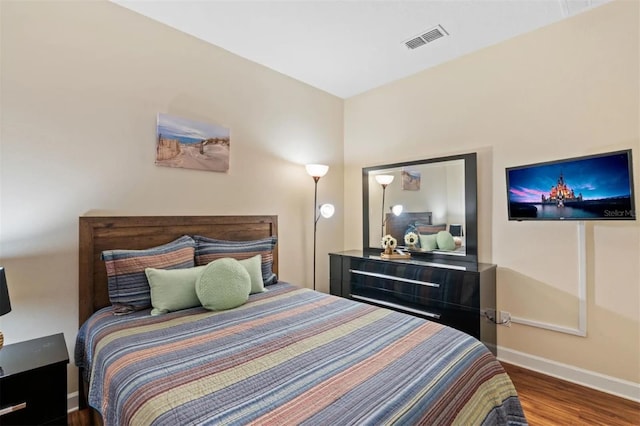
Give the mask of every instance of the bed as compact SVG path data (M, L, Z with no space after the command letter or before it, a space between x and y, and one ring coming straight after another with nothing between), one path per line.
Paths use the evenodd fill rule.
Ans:
M90 405L101 422L108 425L267 424L378 424L527 424L514 387L499 363L481 342L457 330L416 317L329 295L280 281L267 286L266 291L251 294L246 303L233 309L215 311L198 306L152 316L148 308L117 316L110 302L106 268L101 253L113 249L144 249L161 245L185 235L198 235L216 239L249 241L277 236L277 216L176 216L168 217L80 217L80 327L76 343L75 360L83 387L81 403ZM271 269L278 274L277 244L273 249Z

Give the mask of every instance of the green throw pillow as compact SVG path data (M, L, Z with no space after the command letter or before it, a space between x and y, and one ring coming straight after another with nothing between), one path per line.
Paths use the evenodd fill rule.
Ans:
M159 315L174 311L200 306L200 302L195 291L195 284L198 277L206 266L195 267L182 269L169 269L169 270L150 268L145 268L145 273L150 287L151 303L153 307L150 315Z
M437 235L437 244L439 249L444 250L455 250L455 243L452 235L447 231L440 231Z
M237 260L230 258L223 258L214 261L206 265L196 281L195 289L198 298L203 307L210 310L221 310L232 309L245 303L248 299L249 294L251 290L251 278L245 267Z
M262 263L261 255L259 254L255 256L247 259L241 260L238 262L246 269L249 274L251 281L251 289L250 294L259 293L265 291L264 284L261 267Z
M438 248L437 241L437 234L430 234L426 235L421 235L419 236L420 240L420 248L429 251L434 250Z

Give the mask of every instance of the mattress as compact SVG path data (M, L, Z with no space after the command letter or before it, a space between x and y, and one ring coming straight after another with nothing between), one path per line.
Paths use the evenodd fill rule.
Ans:
M434 424L493 425L505 424L520 425L526 422L515 388L496 358L475 338L447 326L397 312L313 291L286 283L278 283L262 293L251 295L247 303L235 309L215 312L199 307L152 317L148 310L117 317L109 307L98 311L80 327L76 343L75 363L82 369L89 384L88 404L100 413L106 425L285 424L332 425Z

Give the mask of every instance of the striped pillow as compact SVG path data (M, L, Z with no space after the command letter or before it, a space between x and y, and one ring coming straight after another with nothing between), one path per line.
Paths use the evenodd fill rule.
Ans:
M190 268L194 266L195 241L190 237L185 235L167 244L143 250L110 250L102 252L102 258L105 262L108 280L108 290L111 303L118 308L120 314L151 307L150 287L145 272L145 268L168 269Z
M447 224L430 225L416 224L415 226L417 230L420 235L425 235L436 234L441 231L445 231L447 227Z
M195 262L197 266L206 265L215 260L222 258L229 257L239 260L248 259L260 253L262 262L261 269L264 285L269 285L277 283L277 277L273 270L273 251L278 239L274 236L258 240L244 241L238 241L218 240L196 235L194 239L196 243L195 254Z

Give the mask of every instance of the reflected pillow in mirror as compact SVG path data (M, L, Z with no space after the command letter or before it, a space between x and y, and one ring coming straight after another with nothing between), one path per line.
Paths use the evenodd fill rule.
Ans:
M452 235L447 231L441 231L436 234L437 245L440 250L455 250L455 243Z
M422 233L419 237L420 241L420 245L422 250L430 251L438 248L437 241L437 234L422 235Z
M448 225L444 224L432 225L416 224L416 228L419 234L424 235L432 234L436 234L441 231L445 231Z

